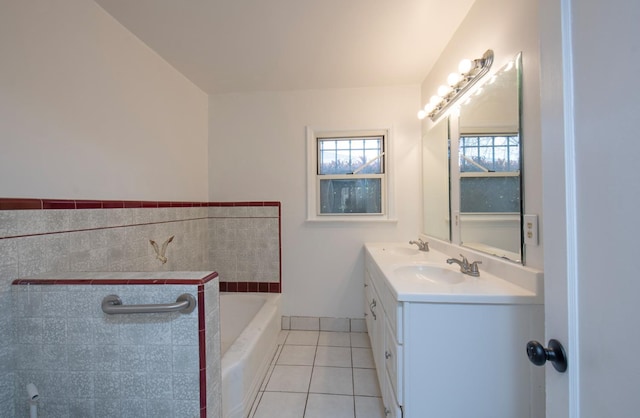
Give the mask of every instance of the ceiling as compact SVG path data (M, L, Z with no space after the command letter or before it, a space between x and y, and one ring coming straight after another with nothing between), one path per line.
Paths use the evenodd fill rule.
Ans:
M411 84L419 84L424 79L475 0L134 0L95 0L99 5L200 88L209 94L255 91L366 87Z

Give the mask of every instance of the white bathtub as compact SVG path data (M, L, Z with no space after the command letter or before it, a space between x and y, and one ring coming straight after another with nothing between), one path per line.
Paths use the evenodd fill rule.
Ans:
M248 416L255 397L277 347L277 340L281 327L280 294L258 293L230 293L222 292L220 297L221 338L222 352L221 366L222 380L222 402L224 418L244 418Z

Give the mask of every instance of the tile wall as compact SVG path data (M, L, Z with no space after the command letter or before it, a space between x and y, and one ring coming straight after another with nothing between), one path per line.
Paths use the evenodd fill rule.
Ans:
M0 410L12 415L15 389L14 380L14 314L12 310L10 284L14 279L43 273L85 271L144 271L209 270L220 271L220 290L280 292L280 204L275 202L205 203L175 202L87 201L24 199L0 199ZM157 257L149 240L155 240L160 247L170 236L174 237L166 249L167 262L163 264Z
M29 407L25 396L19 396L28 383L35 383L41 396L38 402L39 417L195 417L218 416L220 411L220 371L219 348L219 324L217 312L218 283L214 276L203 280L157 280L157 273L136 273L136 281L123 280L123 276L134 277L127 273L117 273L98 278L92 273L82 273L73 280L31 280L12 286L13 310L15 314L15 387L18 392L15 398L15 417L29 417ZM198 299L197 309L189 313L105 315L100 308L102 299L108 294L117 294L125 304L171 303L182 293L189 293Z

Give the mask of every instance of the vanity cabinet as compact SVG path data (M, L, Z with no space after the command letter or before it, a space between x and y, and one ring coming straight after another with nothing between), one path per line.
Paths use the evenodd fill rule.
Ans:
M368 254L365 263L365 315L386 416L400 418L513 418L544 417L544 378L542 368L535 368L528 361L525 351L526 344L532 335L540 335L543 318L543 305L537 304L419 302L400 300L396 297L385 276Z

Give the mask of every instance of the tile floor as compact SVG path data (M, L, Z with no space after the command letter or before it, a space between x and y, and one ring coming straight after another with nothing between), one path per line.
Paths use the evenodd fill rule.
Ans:
M348 332L300 331L281 331L279 346L252 408L250 418L384 418L383 407L369 340L368 333Z

